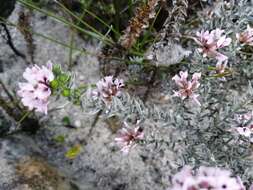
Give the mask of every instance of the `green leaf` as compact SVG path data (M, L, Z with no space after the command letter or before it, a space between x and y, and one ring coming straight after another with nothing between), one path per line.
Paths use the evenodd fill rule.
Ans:
M53 66L53 72L55 76L57 76L61 74L62 73L61 68L61 66L56 64L54 65Z
M81 94L81 90L77 89L74 89L72 93L73 98L78 99L80 98Z
M223 72L225 73L216 74L212 75L212 77L219 78L221 78L227 76L231 74L231 72Z
M63 117L62 122L64 125L71 125L70 118L68 116L64 116L66 117Z
M59 84L57 80L53 80L50 84L50 87L53 89L57 89L59 86Z
M92 89L93 88L96 88L98 86L95 84L91 84Z
M216 69L216 67L210 66L208 66L208 70L211 71L215 71Z
M56 141L58 143L64 143L65 141L65 136L61 135L57 135L59 136L54 137L54 141Z
M81 145L77 144L79 145L76 145L71 148L66 152L65 157L69 159L74 159L80 154L81 150Z
M71 93L71 90L67 88L62 91L62 95L65 97L70 97Z
M65 74L61 74L58 79L60 82L64 83L68 82L70 78L69 75Z

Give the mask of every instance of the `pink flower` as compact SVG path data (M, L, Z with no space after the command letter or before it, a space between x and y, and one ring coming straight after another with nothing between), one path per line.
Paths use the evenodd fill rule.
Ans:
M224 62L217 62L216 67L216 72L217 74L221 74L225 73L225 70L227 66L227 62L222 63Z
M227 75L229 70L226 69L227 65L227 61L224 62L218 61L216 65L215 70L216 75L219 75L217 76L221 75L223 77L219 78L219 79L223 81L227 81L226 80L225 76Z
M253 120L252 122L253 116L253 112L249 112L245 114L242 114L236 115L236 120L240 125L240 126L236 128L236 130L239 134L248 138L249 138L249 139L253 144Z
M191 172L193 172L191 167L190 166L186 166L182 168L182 170L175 175L172 180L172 185L173 183L174 187L182 187L185 182L186 178L187 179L190 181L192 181L193 173Z
M243 33L237 34L236 35L237 40L244 45L248 45L253 46L253 28L252 28L248 25L247 24L247 28Z
M244 127L237 127L237 129L236 129L239 134L244 136L247 137L251 137L251 136L253 133L253 126L251 125L252 126Z
M245 190L245 188L242 184L240 178L236 177L232 177L231 172L222 169L210 167L200 167L195 173L189 166L185 166L180 172L173 177L172 182L172 188L169 190L223 190L221 189L228 190Z
M197 49L199 50L199 52L203 53L203 56L206 57L216 58L218 61L222 62L227 60L228 59L227 56L224 55L217 51L220 49L224 47L229 45L231 42L232 41L231 38L227 38L226 35L223 35L224 31L225 30L216 29L209 32L210 31L205 31L197 32L197 39L194 40L202 47Z
M116 96L116 97L121 95L121 91L124 86L123 80L121 79L114 79L113 76L106 76L98 82L97 81L96 87L97 85L97 89L92 92L92 96L95 98L101 97L104 102L107 103L111 102L113 97Z
M136 146L137 145L137 141L144 139L144 134L143 129L139 126L139 121L138 121L135 128L130 128L128 124L125 121L124 123L125 127L123 127L120 131L118 135L115 139L115 140L121 149L121 150L124 154L128 154L130 150Z
M244 124L248 122L249 120L253 119L253 111L243 114L237 114L235 118L238 123Z
M47 63L47 67L43 66L42 67L42 68L36 65L30 68L26 68L25 72L23 74L24 80L25 78L27 82L25 82L19 83L19 88L18 94L21 98L22 104L23 102L24 106L27 106L29 110L31 110L35 109L35 111L42 112L46 114L47 114L48 99L51 94L50 83L50 82L54 80L54 76L52 70L52 64L50 61Z
M200 85L199 80L201 76L201 73L194 73L192 77L192 80L189 81L187 80L188 76L188 71L182 72L184 71L180 71L179 74L180 75L176 75L171 79L174 80L178 87L179 87L179 91L174 91L174 96L181 97L181 99L190 98L194 101L199 105L201 105L197 98L199 95L194 93Z

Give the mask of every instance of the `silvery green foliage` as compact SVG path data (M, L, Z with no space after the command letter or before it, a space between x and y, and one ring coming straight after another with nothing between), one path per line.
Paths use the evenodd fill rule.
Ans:
M240 45L236 39L236 34L242 32L246 29L248 24L252 26L253 20L253 6L252 2L245 0L231 1L227 1L221 0L223 1L218 1L213 3L214 6L210 9L206 8L202 12L198 13L199 22L201 23L198 27L193 30L192 28L185 28L185 32L190 34L191 36L195 37L197 31L206 30L210 30L209 31L214 29L219 28L225 31L226 35L232 39L232 43L229 47L225 49L223 53L226 52L225 55L229 57L229 66L238 66L238 63L243 63L248 62L252 60L252 56L248 53L249 48L240 49ZM194 63L201 63L216 64L216 62L213 62L208 59L203 59L202 54L201 56L196 50L194 53ZM242 52L238 56L238 52Z
M96 101L89 97L89 95L83 98L82 101L82 107L88 112L93 113L97 113L101 110L103 110L103 115L105 118L109 118L113 116L116 116L123 121L133 116L137 116L139 120L144 120L148 118L153 120L154 121L161 121L165 122L169 120L170 114L170 112L167 112L158 107L154 105L150 105L144 104L142 100L141 100L137 97L132 97L127 93L123 93L121 97L114 97L111 103L112 104L107 105L101 100L99 99Z
M252 150L250 147L250 142L246 139L233 132L236 126L234 119L235 114L241 112L246 112L246 107L250 106L253 93L251 86L248 92L245 92L244 97L239 100L235 98L233 100L225 83L221 85L218 90L210 87L212 85L217 85L217 80L207 81L202 90L203 99L201 100L204 102L201 108L194 109L188 102L180 102L172 109L161 109L157 106L151 106L145 105L142 101L137 98L130 97L127 93L120 98L114 98L110 107L106 107L100 102L93 108L106 110L103 115L105 117L118 116L122 121L132 117L136 117L142 120L148 119L153 121L153 123L158 129L152 129L158 131L160 127L171 127L176 135L168 134L170 141L164 141L156 135L149 137L149 141L143 144L156 143L156 148L163 149L169 148L178 154L178 159L176 165L181 166L189 164L198 167L202 165L213 166L220 166L232 169L235 173L239 175L247 182L253 180L252 172L253 168L252 154Z
M234 122L235 113L246 112L252 109L252 92L251 82L247 82L252 78L252 57L249 53L253 50L249 47L241 47L236 40L235 35L245 30L248 24L252 24L253 7L249 1L230 1L230 3L225 3L225 1L218 1L213 10L213 16L209 19L200 17L202 24L196 30L200 31L201 29L208 30L219 28L225 30L226 34L233 39L233 43L228 48L224 50L225 54L229 57L228 63L232 72L230 76L226 77L226 82L217 77L207 68L216 64L215 60L208 58L204 58L196 51L192 58L191 72L202 72L204 78L201 82L201 90L202 106L200 110L195 110L194 108L185 106L183 110L179 111L177 118L181 118L174 123L181 128L184 135L183 141L186 146L185 152L181 155L186 164L190 164L196 167L202 165L217 166L221 166L229 168L242 177L244 181L250 184L253 180L253 173L252 146L248 140L237 134L233 130L239 125Z
M195 110L191 107L184 107L184 109L179 111L175 120L174 121L174 125L180 129L183 136L181 143L185 144L185 151L180 157L184 160L184 164L189 164L198 167L202 165L226 167L232 169L237 174L241 176L244 180L249 182L253 180L253 176L252 172L253 168L252 153L252 149L249 140L237 135L234 131L235 127L237 127L233 121L235 114L239 111L243 111L245 106L251 103L252 96L249 95L239 101L239 97L233 101L227 92L228 89L222 87L218 90L210 88L205 90L209 91L207 96L203 96L202 101L210 100L203 104L200 110ZM207 84L204 85L208 88L211 84Z
M213 11L212 9L213 14L210 19L203 18L200 17L204 27L207 29L217 28L221 28L225 29L229 33L234 32L238 32L243 30L246 28L245 25L252 21L252 14L253 12L252 7L252 3L247 0L226 1L222 0L223 1L218 1L215 5Z
M252 24L253 8L249 1L244 1L231 1L230 4L220 1L215 5L212 18L207 19L199 17L203 22L195 31L206 30L211 30L217 28L225 30L226 34L233 39L233 43L223 51L229 58L228 63L232 73L224 79L213 75L212 71L208 70L208 66L215 66L216 61L209 58L204 58L195 51L191 58L188 65L182 65L180 70L189 70L189 73L202 72L201 86L199 91L200 95L201 107L192 104L187 100L183 101L173 97L173 102L167 105L159 106L145 104L139 99L135 97L131 97L126 93L119 98L114 98L109 107L107 107L101 102L93 102L91 99L85 100L85 105L89 100L94 105L90 107L96 110L104 110L103 114L105 117L118 116L122 121L134 116L141 120L149 120L152 130L158 132L162 128L171 128L174 134L167 134L170 138L166 140L160 139L158 135L148 135L148 140L142 145L155 144L154 149L168 149L177 154L177 162L172 164L171 168L177 170L178 166L191 165L197 168L202 165L224 167L233 171L235 175L239 175L248 186L253 182L253 152L252 145L248 139L239 135L234 129L239 126L235 121L235 115L239 113L245 113L253 109L252 103L253 93L252 85L250 80L253 76L252 55L253 50L248 47L242 47L236 41L235 34L241 32L246 28L247 24ZM171 95L174 88L174 83L168 78L166 89L167 94ZM194 51L198 45L193 42L188 44ZM148 130L149 126L145 127L144 132Z

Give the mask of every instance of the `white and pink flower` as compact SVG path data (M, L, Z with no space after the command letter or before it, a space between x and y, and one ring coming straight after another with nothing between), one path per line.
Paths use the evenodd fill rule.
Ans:
M138 141L144 139L144 134L143 130L139 125L139 121L137 121L136 126L133 128L132 128L125 122L124 121L124 126L120 131L115 139L115 140L120 148L121 148L121 150L124 154L128 154L130 150L136 146Z
M189 98L191 99L199 105L201 105L197 98L199 95L194 93L198 88L200 85L199 80L201 76L201 73L194 73L192 76L192 80L189 81L187 80L188 76L188 71L181 71L180 70L179 75L176 75L171 79L174 80L177 85L179 89L178 91L174 91L174 96L179 97L184 100L184 99Z
M22 103L26 106L27 106L29 110L33 110L47 114L48 106L48 99L51 95L50 82L54 80L54 76L52 70L52 64L50 60L47 64L47 67L44 66L40 67L36 65L35 65L30 68L26 68L25 72L23 74L24 79L26 79L26 82L19 83L19 88L18 94L21 98Z
M239 34L236 34L236 37L239 42L244 45L248 45L253 46L253 28L252 28L248 25L247 24L247 29L243 32Z
M229 75L229 70L227 68L227 61L223 62L218 61L216 64L214 71L216 75L219 75L217 76L221 75L221 78L219 78L220 80L225 81L226 81L225 75L226 76L228 73Z
M219 62L227 61L228 57L217 51L220 49L227 46L232 42L231 38L227 38L226 35L223 35L224 32L225 31L218 28L217 29L210 31L211 32L202 30L201 32L197 32L197 38L195 38L195 41L202 47L197 50L202 53L204 57L216 58Z
M122 79L114 79L113 76L107 76L97 82L96 87L97 85L96 91L95 89L92 93L93 98L97 99L98 97L102 98L102 100L106 103L107 103L111 102L113 97L116 97L120 96L122 91L121 91L124 86L124 83Z
M252 112L248 112L243 114L237 114L235 117L235 118L237 122L244 125L246 123L253 118L253 111L250 111Z
M249 138L250 142L252 142L253 144L253 112L247 112L249 113L241 114L236 115L236 120L239 124L240 126L236 128L236 130L239 134L248 138Z
M217 62L216 67L216 72L217 74L221 74L225 73L226 68L227 66L227 62Z
M198 169L195 173L190 166L185 166L182 170L173 177L172 182L172 188L168 190L222 190L220 189L229 190L245 190L245 188L242 183L239 177L232 177L232 175L230 171L225 170L213 167L205 167L203 166Z

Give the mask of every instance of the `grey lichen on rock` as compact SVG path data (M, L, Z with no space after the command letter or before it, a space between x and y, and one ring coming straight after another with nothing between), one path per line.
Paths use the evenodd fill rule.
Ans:
M147 59L154 63L158 66L159 65L168 66L180 63L184 58L190 55L191 51L189 51L185 49L180 45L174 42L170 41L168 41L165 45L164 42L158 42L147 51L146 56Z

